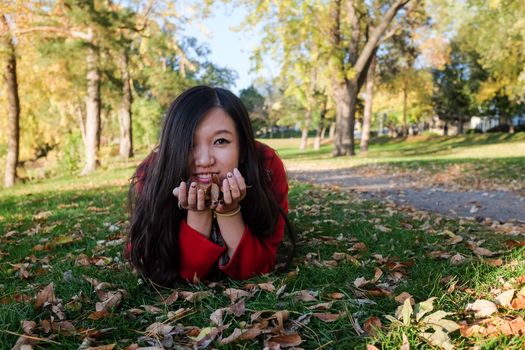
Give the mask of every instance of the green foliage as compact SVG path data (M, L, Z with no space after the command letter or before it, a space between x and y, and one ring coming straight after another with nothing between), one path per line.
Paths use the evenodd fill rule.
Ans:
M138 98L133 102L132 110L134 117L132 121L133 123L133 141L136 147L140 149L146 148L149 149L155 145L159 136L161 120L163 116L164 110L158 100L143 98Z
M59 174L74 174L78 172L83 161L84 154L82 137L80 132L76 131L67 135L64 140L60 145L59 153L59 158L57 166L57 170Z

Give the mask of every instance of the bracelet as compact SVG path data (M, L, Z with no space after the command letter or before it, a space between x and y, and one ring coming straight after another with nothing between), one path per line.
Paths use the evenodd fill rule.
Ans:
M241 207L240 204L237 208L231 211L224 213L220 213L214 210L213 211L214 217L231 217L237 214L241 211Z

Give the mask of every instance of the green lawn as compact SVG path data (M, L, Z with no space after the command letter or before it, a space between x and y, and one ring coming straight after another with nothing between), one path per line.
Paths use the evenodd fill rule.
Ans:
M329 141L316 151L310 148L305 151L298 150L300 139L268 139L260 140L277 149L283 158L288 170L309 170L334 169L352 167L366 171L367 167L383 168L385 172L400 172L413 173L417 171L420 177L435 180L436 175L445 174L453 175L451 180L465 187L471 186L478 179L486 180L493 187L507 186L513 189L525 189L525 133L507 134L494 133L444 137L436 136L421 136L411 137L405 140L399 139L381 138L373 140L366 155L359 153L359 140L356 148L357 156L332 158L332 145Z
M213 285L181 286L175 291L158 288L135 276L121 255L127 228L126 203L127 181L136 162L129 162L84 178L64 177L18 186L0 193L0 347L10 349L24 332L33 339L35 349L75 349L107 345L104 349L134 349L133 344L152 346L159 341L167 348L261 349L266 344L297 345L305 349L364 349L368 344L384 349L399 349L406 340L412 349L432 347L428 343L448 340L457 348L478 346L482 349L520 349L525 347L524 326L520 326L524 316L525 280L524 247L517 237L500 235L478 224L394 208L376 202L364 201L330 187L316 187L292 182L290 195L291 218L300 236L298 254L289 273L275 273L243 282L229 281ZM474 311L466 311L467 304L484 299L491 316L475 317ZM390 152L401 152L409 146L386 144L372 148L370 155L392 146ZM247 291L241 299L230 301L231 288ZM396 310L402 304L403 292L410 293L415 304L411 313L410 297L396 315ZM243 330L245 336L223 345L236 329ZM280 154L289 160L293 151L280 148ZM178 296L174 302L163 302L168 295ZM431 310L424 301L435 296ZM376 331L371 325L381 322L381 330ZM516 334L501 335L509 329ZM463 331L453 330L461 323ZM426 306L429 311L419 318ZM491 304L500 299L500 305Z

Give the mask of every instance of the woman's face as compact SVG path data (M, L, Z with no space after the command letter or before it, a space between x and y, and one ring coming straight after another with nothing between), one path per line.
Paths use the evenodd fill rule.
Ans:
M234 168L237 168L239 163L239 138L234 121L222 108L212 108L201 120L197 126L194 136L192 153L190 156L190 182L196 182L203 186L209 186L212 182L212 177L215 173L222 180L226 177L228 172L232 172Z

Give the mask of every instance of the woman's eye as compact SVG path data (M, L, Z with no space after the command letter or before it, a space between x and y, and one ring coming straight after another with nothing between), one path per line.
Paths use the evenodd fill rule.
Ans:
M228 144L229 142L228 140L224 138L219 138L221 139L217 139L214 143L218 145Z

